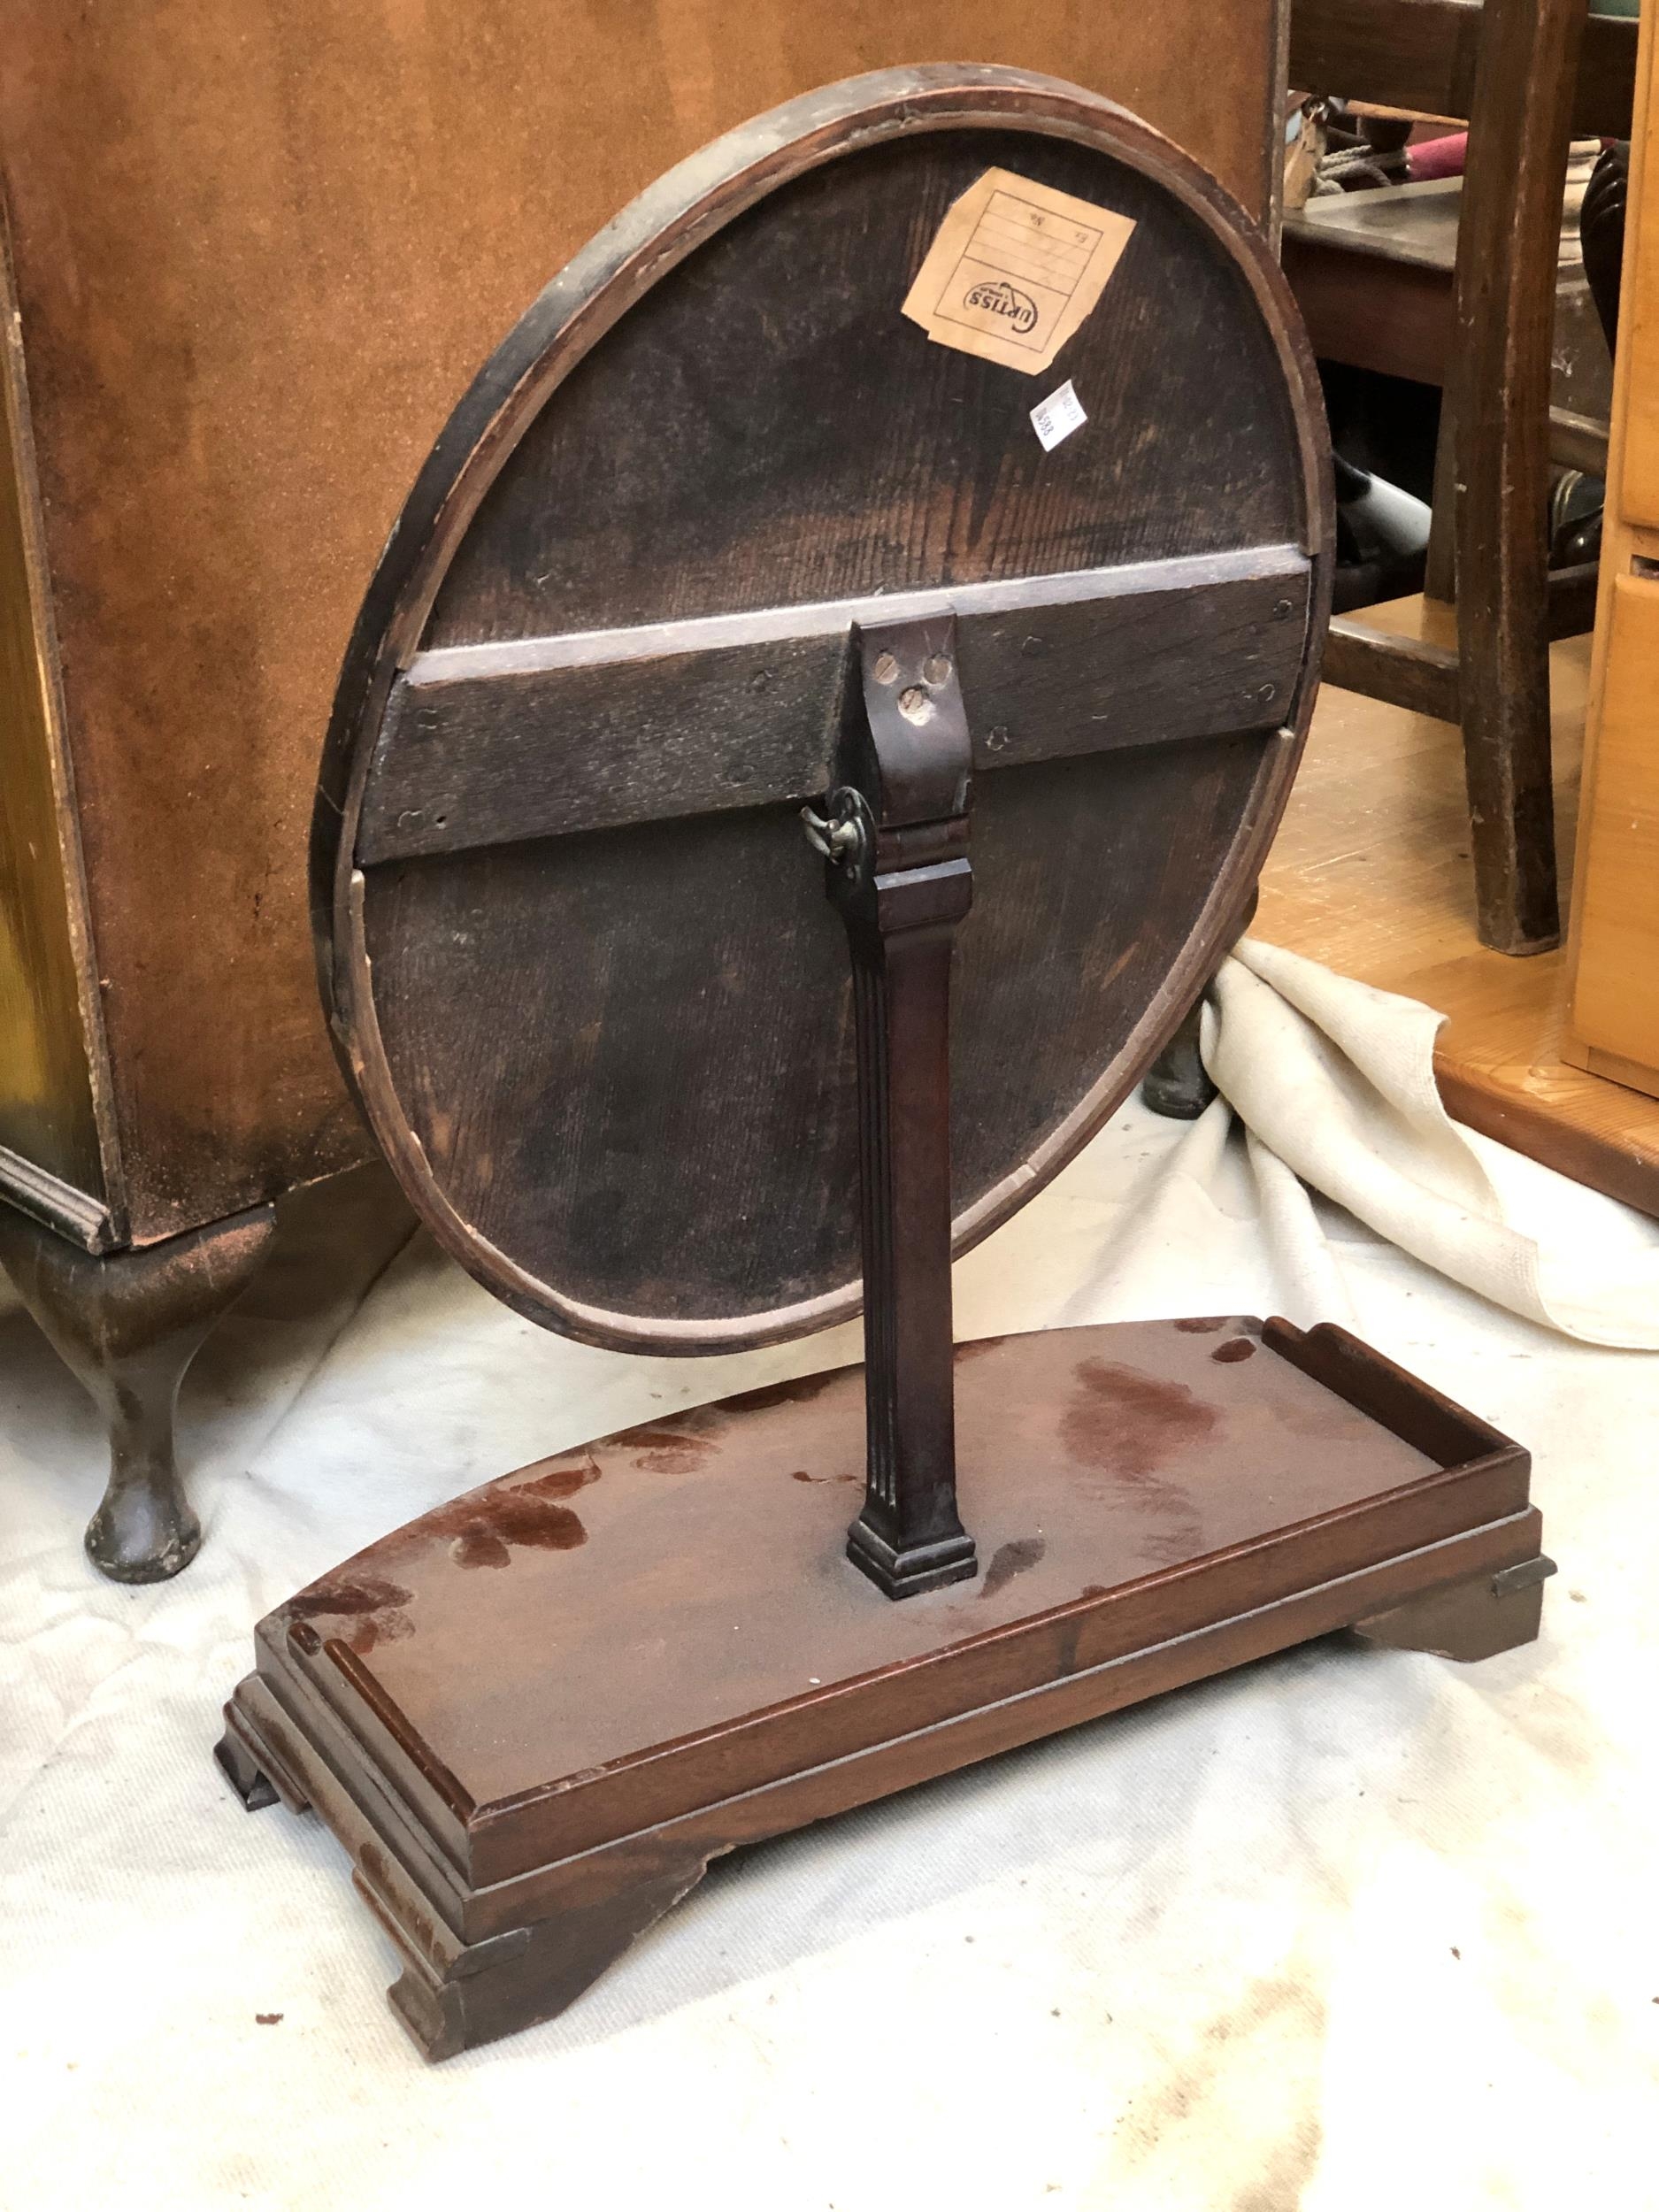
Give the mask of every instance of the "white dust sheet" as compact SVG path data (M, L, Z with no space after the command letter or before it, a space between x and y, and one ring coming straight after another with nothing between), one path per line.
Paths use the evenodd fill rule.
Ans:
M1655 1227L1437 1119L1426 1066L1432 1018L1253 946L1223 976L1209 1053L1254 1126L1248 1140L1224 1102L1187 1127L1127 1108L1056 1185L958 1269L959 1333L1217 1310L1337 1319L1532 1448L1548 1548L1559 1562L1538 1644L1473 1668L1330 1642L1299 1649L726 1862L560 2020L434 2069L420 2062L383 2001L395 1955L349 1887L343 1855L315 1820L242 1810L211 1761L220 1703L250 1663L253 1622L296 1587L407 1517L534 1457L665 1409L846 1358L851 1332L735 1360L652 1363L575 1348L514 1318L438 1256L373 1172L291 1202L277 1257L198 1360L181 1402L181 1449L208 1534L200 1558L173 1585L122 1591L89 1570L79 1540L102 1482L93 1412L19 1310L0 1312L0 2203L7 2212L319 2212L556 2207L618 2212L1024 2212L1076 2204L1118 2212L1463 2212L1659 2207L1659 1513L1653 1502L1659 1358L1659 1304ZM1357 1210L1309 1196L1286 1162Z

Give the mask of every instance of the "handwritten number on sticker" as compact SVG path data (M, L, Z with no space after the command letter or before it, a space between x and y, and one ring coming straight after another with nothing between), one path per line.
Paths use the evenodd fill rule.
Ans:
M1031 411L1031 421L1044 451L1050 451L1085 423L1087 418L1076 393L1071 380L1068 380Z

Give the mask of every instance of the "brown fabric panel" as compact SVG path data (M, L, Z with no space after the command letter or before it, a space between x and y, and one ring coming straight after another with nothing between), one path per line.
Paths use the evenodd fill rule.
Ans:
M10 198L93 914L135 1237L167 1235L362 1156L369 1145L332 1067L311 978L303 857L313 780L334 680L361 591L412 475L473 370L553 271L648 180L710 136L812 84L903 60L970 58L1033 66L1110 92L1185 142L1259 212L1273 85L1273 0L1169 0L1155 10L1117 0L868 0L810 11L778 0L668 0L629 5L462 0L106 0L92 16L48 0L6 0L0 11L0 169Z

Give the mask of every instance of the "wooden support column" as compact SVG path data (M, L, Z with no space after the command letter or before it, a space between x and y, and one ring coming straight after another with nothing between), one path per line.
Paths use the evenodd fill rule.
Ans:
M839 787L826 825L809 824L830 862L829 891L847 926L854 968L858 1062L861 1217L864 1296L867 1486L864 1509L849 1531L848 1556L892 1599L971 1578L978 1571L974 1544L959 1520L956 1493L951 1256L949 1018L952 941L972 899L966 813L972 758L958 673L954 617L858 630L856 682L849 682Z

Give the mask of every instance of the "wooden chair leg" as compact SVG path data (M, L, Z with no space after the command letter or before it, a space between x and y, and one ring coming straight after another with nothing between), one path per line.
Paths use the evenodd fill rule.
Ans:
M1432 519L1424 582L1425 597L1449 604L1455 600L1455 419L1450 396L1443 395L1437 442L1432 496Z
M21 1300L108 1423L111 1464L104 1499L85 1532L87 1554L104 1574L119 1582L142 1583L165 1579L186 1567L200 1545L200 1524L184 1495L174 1461L173 1415L182 1375L212 1325L245 1287L264 1256L274 1225L272 1208L257 1209L150 1247L96 1257L81 1250L19 1212L0 1204L0 1258Z
M1457 431L1455 536L1462 722L1471 824L1479 933L1483 943L1510 955L1545 951L1559 942L1549 718L1547 514L1550 365L1566 156L1586 0L1485 0L1455 274L1457 342L1448 388Z

